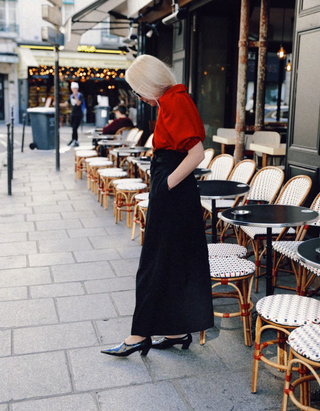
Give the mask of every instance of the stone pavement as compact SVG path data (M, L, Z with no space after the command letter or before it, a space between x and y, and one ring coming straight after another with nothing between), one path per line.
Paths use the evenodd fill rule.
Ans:
M250 394L253 347L244 347L242 326L239 319L216 319L214 328L208 331L205 346L199 346L199 333L193 335L194 341L189 350L183 351L178 347L163 351L151 350L145 359L137 353L123 359L101 355L100 350L118 344L129 334L134 304L135 276L141 249L137 232L135 240L131 242L131 233L123 221L115 225L112 209L103 210L91 192L87 190L85 180L74 181L74 149L67 149L66 144L71 134L70 128L61 128L61 172L55 170L55 150L47 151L30 150L31 128L27 126L24 154L20 150L22 127L16 126L15 133L14 178L12 185L12 196L7 196L7 177L5 164L1 167L0 194L0 411L189 411L193 410L244 411L280 410L284 375L272 372L261 364L258 394ZM260 285L262 292L253 296L255 301L263 296L264 286ZM89 142L82 132L80 144ZM0 125L0 133L5 134L5 127Z

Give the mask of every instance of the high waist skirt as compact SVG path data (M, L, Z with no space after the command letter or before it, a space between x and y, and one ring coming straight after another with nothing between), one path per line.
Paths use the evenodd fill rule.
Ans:
M131 331L133 335L149 336L154 335L173 335L199 331L207 329L213 326L213 312L211 292L211 284L206 241L199 193L193 173L187 176L180 184L168 191L167 178L181 162L185 158L186 154L170 150L156 150L151 166L151 184L144 241L136 281L136 304Z

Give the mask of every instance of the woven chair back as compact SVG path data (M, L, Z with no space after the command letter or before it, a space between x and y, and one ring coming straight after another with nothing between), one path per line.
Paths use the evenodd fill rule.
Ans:
M214 149L210 148L204 151L205 157L203 161L198 165L198 168L208 168L214 156Z
M127 139L127 141L132 141L131 142L131 146L136 146L139 142L141 138L144 131L143 130L139 130L134 136L131 140Z
M271 204L274 200L282 185L284 178L284 172L280 168L272 166L268 166L259 170L255 175L250 185L251 187L250 191L248 195L243 201L243 202L251 200L259 201L263 201Z
M310 225L313 225L320 226L320 193L318 193L318 194L314 200L310 208L318 212L319 214L319 219L315 222Z
M254 160L247 159L240 162L235 166L230 175L228 179L232 181L237 181L243 183L248 184L252 177L254 173L256 168L256 164Z
M144 145L144 147L152 147L153 135L155 134L151 133L153 134L150 134Z
M311 178L305 175L300 175L292 178L287 182L281 191L275 203L275 204L300 206L304 201L308 194L312 186L312 182Z
M132 128L131 128L127 134L125 138L126 141L132 141L136 134L138 133L139 129L136 127Z
M207 176L206 180L226 180L229 176L234 166L234 159L231 155L227 154L221 154L213 159L213 160L210 167L211 172L212 173Z

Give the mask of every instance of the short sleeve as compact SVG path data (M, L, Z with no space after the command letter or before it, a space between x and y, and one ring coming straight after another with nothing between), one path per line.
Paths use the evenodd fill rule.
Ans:
M162 119L170 140L170 144L174 150L182 151L188 151L189 150L205 138L205 134L203 125L197 109L191 98L186 91L181 93L176 93L168 98L163 99L161 103Z

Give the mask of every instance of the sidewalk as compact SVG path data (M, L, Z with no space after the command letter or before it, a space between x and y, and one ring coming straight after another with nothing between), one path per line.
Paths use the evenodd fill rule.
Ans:
M215 327L207 332L205 346L199 346L199 333L195 333L189 350L181 351L180 347L162 351L151 350L145 359L137 353L123 359L102 355L99 350L119 344L129 333L134 305L135 276L141 250L137 229L135 241L131 241L131 231L125 226L125 219L115 225L112 209L104 210L86 187L86 180L74 181L74 149L66 150L66 142L70 140L71 128L60 128L61 144L60 173L55 170L55 151L29 150L29 144L32 140L31 127L26 127L25 148L22 154L20 147L22 127L18 125L15 129L14 178L12 185L12 196L7 196L7 176L5 167L1 168L0 190L0 411L189 411L193 410L240 411L281 410L284 374L270 371L262 364L259 372L258 393L254 395L250 393L253 349L244 345L242 325L239 319L215 319ZM254 302L263 296L264 286L261 280L260 294L253 294ZM80 145L91 142L81 132ZM5 133L5 126L0 126L0 133Z

